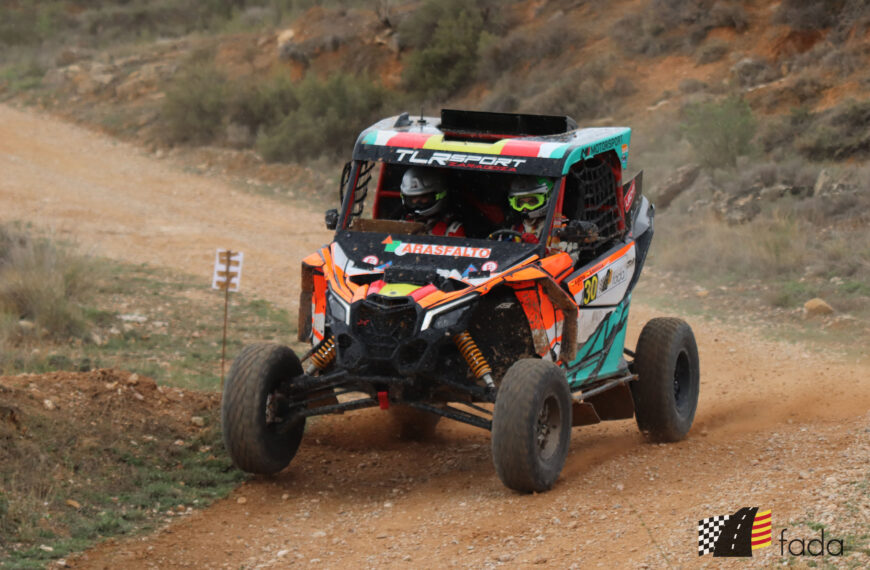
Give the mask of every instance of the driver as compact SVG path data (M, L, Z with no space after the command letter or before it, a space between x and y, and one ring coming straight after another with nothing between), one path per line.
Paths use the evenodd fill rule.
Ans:
M405 171L401 182L400 189L403 205L408 212L408 220L422 222L426 227L426 231L431 235L454 237L462 237L466 235L462 223L452 218L449 214L439 215L445 210L447 191L441 175L435 170L412 167Z
M511 183L508 195L509 206L521 215L521 221L512 228L521 234L523 243L538 243L546 220L547 207L554 185L553 181L545 177L527 176L517 176Z

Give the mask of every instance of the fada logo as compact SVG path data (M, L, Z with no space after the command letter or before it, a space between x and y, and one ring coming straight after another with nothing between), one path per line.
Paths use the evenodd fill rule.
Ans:
M699 557L712 552L714 557L751 557L753 551L771 545L771 526L772 516L770 510L759 512L758 507L744 507L733 514L709 517L698 522L698 547Z

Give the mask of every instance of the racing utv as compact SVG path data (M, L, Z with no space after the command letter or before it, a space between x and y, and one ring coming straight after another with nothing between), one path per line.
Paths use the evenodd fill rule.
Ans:
M303 260L298 337L312 346L301 359L287 346L260 343L245 347L234 362L225 382L222 404L223 439L236 466L251 473L270 474L284 469L297 452L307 417L373 407L388 411L406 434L430 432L441 416L490 430L495 470L506 487L523 492L540 492L553 487L565 462L572 427L633 417L649 441L670 442L684 438L692 425L699 392L699 359L691 327L679 318L654 318L644 326L634 352L624 347L629 305L653 236L653 207L642 193L642 173L625 180L630 128L579 128L571 117L443 110L440 117L410 117L407 113L380 121L361 133L341 179L341 208L326 212L326 227L336 230L332 242ZM410 215L403 199L403 177L409 168L436 173L444 188L438 195L445 205L438 214L463 226L462 235L436 235L431 224ZM524 234L521 215L509 194L517 179L541 180L547 187L537 235Z

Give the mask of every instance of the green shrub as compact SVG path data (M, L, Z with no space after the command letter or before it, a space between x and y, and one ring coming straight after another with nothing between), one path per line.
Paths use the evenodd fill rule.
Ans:
M795 144L801 154L814 160L822 160L826 159L841 160L853 158L864 158L870 155L870 100L860 101L849 100L827 111L813 116L812 123L799 136Z
M473 78L476 64L476 56L480 35L483 29L483 20L478 9L464 7L458 12L445 15L436 22L434 31L428 44L412 52L407 58L403 79L408 87L413 90L438 96L451 94Z
M804 0L782 0L774 16L774 22L785 24L797 30L804 31L822 29L829 27L836 22L847 0L818 0L811 2Z
M234 85L228 99L227 115L230 122L246 126L252 134L256 134L260 129L278 124L285 116L299 107L299 103L292 80L286 76L278 76L261 83L246 82Z
M582 47L583 43L582 35L575 26L563 20L559 20L536 28L523 28L517 29L504 36L484 31L480 37L477 53L477 73L480 78L491 81L499 78L518 67L534 65L544 60L557 57L573 46Z
M344 155L353 144L360 130L381 116L387 108L391 108L394 96L379 84L347 74L337 74L323 81L310 74L293 88L293 96L298 104L276 124L264 130L257 142L257 148L267 161L286 161L312 158L321 155Z
M721 60L730 50L730 49L727 43L720 41L713 41L703 46L698 52L696 61L700 65L712 63Z
M749 106L742 98L731 96L720 102L709 102L690 105L684 110L683 133L692 146L698 161L709 168L735 167L738 157L749 154L752 149L751 143L756 129L756 122Z
M617 21L611 32L612 37L628 53L654 56L681 49L693 49L705 39L710 30L719 27L732 28L741 33L748 27L748 19L743 8L714 0L652 0L641 12L628 14Z
M185 142L204 144L211 142L223 127L225 114L227 107L228 90L225 76L211 64L194 64L178 76L167 90L162 112L162 119L166 126L165 137L170 143Z
M68 28L73 24L64 7L63 3L57 1L51 2L38 2L33 0L10 3L4 2L0 19L0 45L13 46L19 45L24 46L37 45L48 39L53 38L62 29Z
M410 90L429 95L436 98L451 95L474 78L477 65L478 48L484 32L501 32L499 16L504 4L489 0L473 3L462 0L427 0L413 14L402 22L399 28L399 46L414 48L406 58L403 81Z
M89 295L94 285L94 267L83 258L75 255L47 240L33 238L18 225L2 225L0 229L0 316L6 322L7 340L12 340L8 326L20 320L30 321L40 333L59 340L82 336L87 330L87 322L79 303Z

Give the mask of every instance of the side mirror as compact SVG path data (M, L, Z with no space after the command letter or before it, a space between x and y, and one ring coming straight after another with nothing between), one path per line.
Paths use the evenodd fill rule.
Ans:
M325 225L328 230L335 230L338 224L339 216L337 209L332 209L326 210L325 215Z
M599 229L595 223L581 220L570 220L566 226L556 231L556 236L565 241L575 242L581 244L590 244L596 242L599 238Z

